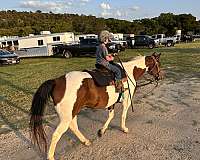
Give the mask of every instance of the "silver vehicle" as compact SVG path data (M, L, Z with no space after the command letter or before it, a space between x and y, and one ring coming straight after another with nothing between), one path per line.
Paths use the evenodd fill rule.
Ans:
M0 50L0 64L18 64L20 61L20 59L18 55L13 52L10 52L6 50Z

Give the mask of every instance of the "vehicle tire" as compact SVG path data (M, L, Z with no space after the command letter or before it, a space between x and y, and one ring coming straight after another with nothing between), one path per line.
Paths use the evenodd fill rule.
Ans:
M153 44L149 44L148 47L148 48L153 49L154 47L154 45Z
M17 59L19 60L15 63L18 64L20 63L20 59Z
M74 56L76 57L80 57L80 53L75 53Z
M67 50L64 50L63 53L63 57L68 59L69 58L73 57L72 56L71 52Z
M172 46L172 42L170 41L168 41L166 45L167 47L171 47Z

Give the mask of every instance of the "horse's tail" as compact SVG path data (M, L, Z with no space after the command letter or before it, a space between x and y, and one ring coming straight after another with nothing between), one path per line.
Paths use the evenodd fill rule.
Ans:
M45 131L43 127L43 116L46 105L49 99L52 94L53 89L55 85L55 84L54 80L47 80L49 81L45 81L38 89L35 94L33 98L32 105L30 112L31 117L30 118L30 125L29 123L30 130L30 134L31 138L35 145L37 143L38 146L41 151L47 152L47 140Z

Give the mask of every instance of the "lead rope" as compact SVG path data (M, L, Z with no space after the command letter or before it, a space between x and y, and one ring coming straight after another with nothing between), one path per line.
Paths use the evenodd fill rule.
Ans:
M127 75L128 79L127 80L128 87L130 100L131 102L132 112L134 112L133 106L131 93L130 88L130 87L129 83L128 78L132 83L136 88L136 86L130 78L127 73L123 65L121 60L117 54L115 56L117 57L122 67L122 68Z

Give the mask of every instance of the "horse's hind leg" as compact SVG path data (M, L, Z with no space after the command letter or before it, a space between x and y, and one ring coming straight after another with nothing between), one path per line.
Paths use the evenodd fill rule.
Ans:
M63 104L59 104L56 106L56 110L59 116L60 122L53 134L52 137L51 143L49 148L48 157L49 160L54 160L54 154L56 147L56 145L60 139L64 132L66 132L69 127L70 124L72 120L72 112L69 108L71 107L67 107L65 106L70 106L65 103L61 103ZM65 109L67 108L68 110Z
M113 108L109 110L109 116L106 122L103 127L103 128L98 131L98 136L100 136L101 137L105 132L108 127L109 123L110 123L114 116L114 108Z
M90 146L91 142L83 136L83 134L79 131L77 123L77 116L75 116L71 122L69 128L70 126L70 128L73 132L79 139L81 142L88 146L89 144Z

